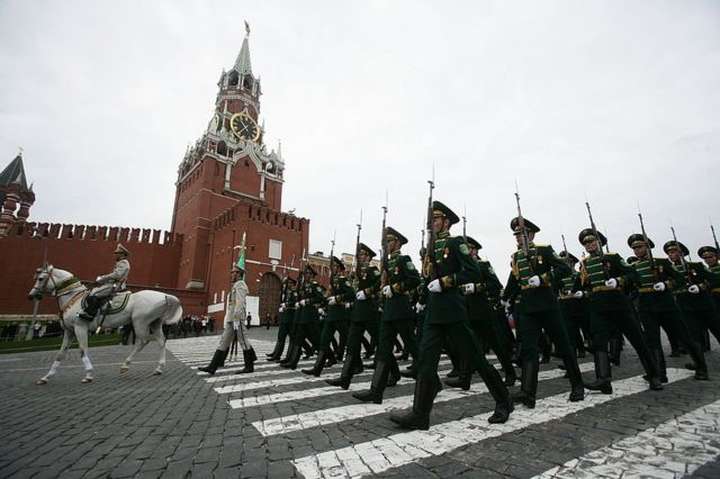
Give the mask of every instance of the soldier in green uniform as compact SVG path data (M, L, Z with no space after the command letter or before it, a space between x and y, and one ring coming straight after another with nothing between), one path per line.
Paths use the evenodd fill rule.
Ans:
M371 384L371 388L367 391L354 393L354 397L365 402L371 401L377 404L382 403L384 389L388 385L394 386L400 378L400 373L396 358L393 353L394 340L399 334L414 359L417 354L417 348L414 332L414 319L410 294L420 283L420 276L410 257L401 253L401 247L409 241L394 228L387 227L384 233L388 257L386 265L387 271L381 272L382 284L381 293L383 300L379 339L377 347L375 368Z
M461 290L466 298L466 304L470 326L478 339L494 351L505 373L505 383L507 387L513 386L517 378L511 359L512 352L510 343L506 341L506 337L499 327L497 316L505 312L501 310L500 301L502 286L489 261L483 260L479 257L478 252L482 247L476 240L468 236L465 241L470 251L470 256L477 264L480 270L478 281L461 285ZM452 379L445 382L451 387L461 383L456 379Z
M326 363L332 354L331 347L332 340L336 331L343 337L347 334L349 309L355 296L354 291L348 279L344 274L345 266L339 258L331 256L332 282L327 300L327 316L323 323L318 352L318 356L312 368L300 370L302 373L319 377Z
M714 302L717 315L716 323L720 323L720 262L718 261L719 253L717 248L712 246L703 246L698 250L698 254L704 261L709 270L714 274L708 281L710 292ZM718 342L720 342L717 332L712 332Z
M559 310L554 280L572 273L567 263L560 258L549 245L535 245L534 240L535 234L540 231L539 227L529 220L517 217L511 220L510 227L517 241L517 251L513 253L511 260L512 267L503 296L504 304L514 304L514 315L520 343L521 390L512 398L530 408L535 407L539 368L538 343L542 330L546 331L557 348L558 355L562 358L571 387L569 400L573 402L584 400L584 387L576 356L571 346L567 331Z
M429 428L429 418L435 396L442 388L437 369L443 342L447 341L455 346L461 366L461 375L466 383L462 388L469 389L471 372L477 369L496 403L495 411L488 421L492 423L505 423L513 409L512 401L500 375L489 363L478 347L478 342L468 324L466 303L460 289L461 284L477 283L480 276L478 263L471 258L469 249L461 237L451 237L449 228L460 220L455 213L439 201L433 201L432 206L432 225L434 236L434 243L426 255L424 270L428 293L426 315L423 326L422 342L418 361L416 385L412 410L407 413L391 415L391 419L402 428L425 430Z
M295 313L295 304L297 301L296 280L288 276L283 279L281 294L281 302L279 310L280 316L278 334L274 351L266 354L268 361L278 361L280 360L285 347L286 340L292 329L293 318Z
M572 272L571 274L562 276L557 283L560 287L559 296L559 304L561 313L565 322L571 344L576 353L576 357L585 357L583 337L590 338L590 322L589 318L590 314L588 301L586 297L576 297L573 293L573 287L579 274L574 268L579 262L578 258L566 251L563 251L558 254L562 259L566 261Z
M679 285L673 291L690 335L691 343L696 343L702 347L704 340L704 330L708 329L718 338L720 334L714 303L711 294L711 283L717 282L720 275L711 272L703 263L686 261L684 259L690 252L684 244L671 240L664 244L663 249L672 264L673 268L685 278L685 284ZM704 375L699 369L696 373L696 379L708 379L707 370ZM701 373L699 378L697 373Z
M350 327L347 343L347 352L340 377L325 381L331 385L348 389L353 375L362 372L361 343L364 333L373 321L377 321L378 309L377 297L379 292L381 274L377 267L370 265L370 260L376 255L373 250L361 242L358 246L358 260L357 274L355 280L355 301L351 310Z
M324 287L315 280L316 273L310 264L305 266L303 273L304 278L298 296L298 303L296 303L297 313L295 318L296 328L296 335L293 347L293 351L289 352L288 362L281 363L281 367L295 370L300 359L302 346L307 338L316 350L319 343L318 332L319 313L318 310L325 302L324 291Z
M590 302L592 343L595 362L596 381L585 385L587 389L600 391L605 394L612 394L611 369L608 352L608 346L611 334L614 329L620 330L637 352L645 370L652 390L662 389L658 367L648 348L639 325L632 312L630 302L623 288L637 280L636 269L626 263L622 257L615 253L602 253L602 247L607 241L604 235L598 232L596 237L593 229L588 228L579 232L579 240L589 255L581 261L580 274L576 281L574 290L578 297L589 295Z
M655 247L653 241L647 237L647 243L643 234L636 233L629 236L627 243L633 251L638 260L632 264L638 275L637 290L639 295L638 300L638 314L643 327L646 338L654 359L660 370L660 378L663 383L667 383L666 364L661 342L660 331L661 327L677 338L681 344L685 346L694 362L696 374L696 379L707 379L707 367L701 346L690 338L687 328L682 319L680 312L671 292L674 285L678 288L684 287L686 278L673 267L669 260L662 258L651 258L650 249Z

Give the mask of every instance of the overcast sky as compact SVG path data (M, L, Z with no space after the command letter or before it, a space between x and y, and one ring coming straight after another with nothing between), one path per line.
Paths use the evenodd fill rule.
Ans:
M650 236L659 244L669 239L670 220L695 255L698 245L710 243L709 218L720 223L718 180L720 140L720 3L713 1L625 1L311 2L167 1L103 2L0 1L0 169L13 159L19 146L24 147L25 168L38 196L30 218L36 221L169 228L178 166L187 145L202 134L210 118L221 70L231 68L244 36L243 19L251 24L250 46L254 73L262 78L261 118L265 118L269 148L282 139L286 168L283 206L311 219L311 249L328 251L334 229L340 251L353 252L358 211L364 210L363 240L376 248L379 242L381 207L389 190L389 223L412 239L408 251L417 254L425 212L428 179L435 163L437 196L460 215L467 206L468 232L479 241L501 275L506 275L514 242L507 224L515 213L514 182L518 179L525 215L543 228L537 240L562 249L560 234L566 234L570 251L579 255L578 231L588 225L584 202L589 198L599 228L608 232L612 248L627 256L626 237L638 229L637 202L642 206Z

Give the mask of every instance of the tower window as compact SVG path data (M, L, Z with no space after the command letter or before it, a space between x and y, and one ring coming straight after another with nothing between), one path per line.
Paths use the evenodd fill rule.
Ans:
M238 85L239 77L238 73L235 71L231 71L228 77L228 85L231 86L236 86Z
M216 150L218 154L223 156L227 156L227 147L224 141L222 141L217 144L217 146Z

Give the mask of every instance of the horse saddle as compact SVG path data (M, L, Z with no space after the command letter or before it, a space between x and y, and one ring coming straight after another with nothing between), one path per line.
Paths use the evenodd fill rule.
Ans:
M120 313L126 308L131 292L126 290L114 294L109 298L96 298L103 302L99 310L100 316L107 316ZM88 310L88 299L91 295L85 295L82 300L82 306L83 310Z

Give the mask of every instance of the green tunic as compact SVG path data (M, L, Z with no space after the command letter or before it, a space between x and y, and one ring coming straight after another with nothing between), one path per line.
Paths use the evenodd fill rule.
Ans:
M328 312L327 321L331 322L348 320L349 314L349 310L346 306L346 304L350 304L355 298L355 293L346 276L342 275L334 276L330 289L331 293L330 295L335 297L336 304L328 306Z
M387 262L387 284L391 286L392 292L392 297L384 299L382 321L391 321L403 319L413 319L414 315L410 299L411 293L420 283L420 277L409 256L400 254L399 250L390 255Z
M603 255L595 254L585 258L581 262L580 275L577 277L574 290L584 290L590 295L590 307L592 311L621 311L630 310L631 306L624 289L637 281L638 276L635 268L627 264L621 256L615 253L607 253ZM616 279L618 283L618 288L610 288L605 285L605 281L612 278Z
M468 316L470 321L480 321L493 320L495 316L500 294L502 290L502 285L496 275L490 263L479 259L474 259L477 263L479 270L479 278L475 285L475 292L466 296L466 300L468 311Z
M302 324L315 322L319 320L318 307L324 304L325 300L324 293L324 287L314 280L313 280L306 283L300 292L299 299L306 301L305 305L299 308L300 313L299 315L298 322Z
M676 296L678 303L682 311L705 311L714 310L714 306L711 295L709 293L711 281L716 281L718 276L710 271L703 263L695 262L686 262L689 272L689 274L682 262L677 263L673 263L673 268L686 279L686 283L677 287L674 292ZM691 285L697 285L701 291L697 294L690 293L686 288Z
M480 281L480 268L475 260L470 256L468 247L462 237L451 237L446 231L437 235L434 245L435 270L433 276L428 280L439 279L443 289L440 293L432 293L428 295L427 314L425 320L428 324L447 324L467 320L467 310L465 300L460 291L459 286L468 283Z
M544 311L557 308L556 294L553 285L553 280L570 274L571 270L565 261L556 254L550 245L537 245L530 243L527 256L520 247L512 256L512 268L503 297L506 301L513 301L517 299L516 311L520 314ZM540 277L541 283L539 287L531 287L528 282L531 277L536 275Z
M351 322L360 322L371 321L377 319L378 311L377 296L380 286L380 279L381 275L378 269L373 266L364 266L359 269L355 283L355 287L356 291L363 291L366 297L366 300L355 300L351 315Z
M684 276L674 269L670 261L664 258L658 258L654 259L655 266L653 270L651 259L641 259L631 265L637 271L636 286L639 293L638 306L638 311L648 311L657 312L678 310L672 292L673 287L685 287L685 281ZM654 285L659 282L666 282L666 290L660 292L653 289Z

